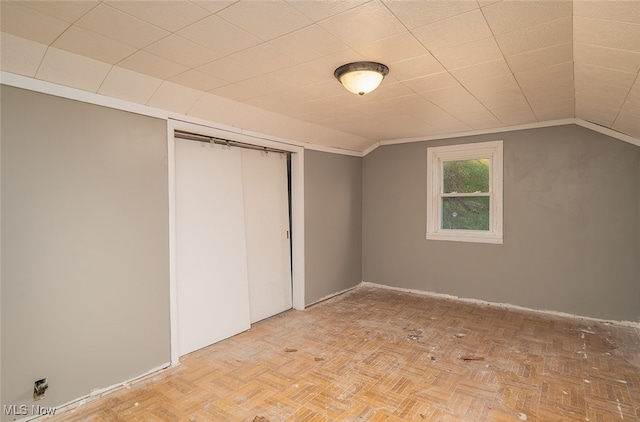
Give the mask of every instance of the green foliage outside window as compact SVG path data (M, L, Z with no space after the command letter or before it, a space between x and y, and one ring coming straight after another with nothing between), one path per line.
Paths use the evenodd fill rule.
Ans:
M455 197L442 197L442 229L471 230L489 230L490 201L488 196L459 196ZM443 185L445 194L458 193L489 193L489 159L475 159L473 160L449 161L443 162Z

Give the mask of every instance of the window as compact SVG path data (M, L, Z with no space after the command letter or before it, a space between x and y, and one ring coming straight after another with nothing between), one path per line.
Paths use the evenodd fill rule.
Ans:
M479 143L427 148L427 239L493 243L502 243L502 141L492 141Z

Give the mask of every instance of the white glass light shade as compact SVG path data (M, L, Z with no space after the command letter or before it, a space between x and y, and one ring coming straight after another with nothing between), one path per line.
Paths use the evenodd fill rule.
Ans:
M383 79L383 75L375 71L364 70L360 71L354 71L346 73L339 80L346 89L355 94L362 95L369 93L379 86Z
M369 93L378 87L388 72L388 67L382 64L373 62L356 62L341 66L335 70L334 75L346 89L355 94L362 95Z

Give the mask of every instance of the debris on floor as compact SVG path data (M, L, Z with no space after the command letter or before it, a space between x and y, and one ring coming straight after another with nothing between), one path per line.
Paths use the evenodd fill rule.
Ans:
M266 418L261 416L256 416L253 421L254 422L268 422L270 421Z
M462 355L458 357L459 360L468 361L484 361L485 358L481 356L469 355Z
M297 349L287 348L286 347L285 352L289 353L293 352L297 352L298 351Z
M466 335L465 334L459 333L455 333L453 336L457 338L462 338Z
M317 362L322 361L324 361L324 358L320 357L316 357L313 359Z
M518 416L519 419L522 420L527 420L527 415L523 413L519 413Z
M436 357L434 356L432 356L430 357L431 361L436 361Z
M418 340L423 337L422 334L422 330L417 329L413 328L404 328L405 331L407 331L407 339L415 341Z

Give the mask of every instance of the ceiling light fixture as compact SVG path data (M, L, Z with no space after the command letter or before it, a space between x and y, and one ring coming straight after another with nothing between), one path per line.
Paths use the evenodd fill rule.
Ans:
M355 94L362 95L366 94L376 89L390 70L386 65L376 62L362 61L360 62L355 62L343 65L339 67L334 71L334 75L346 89Z

